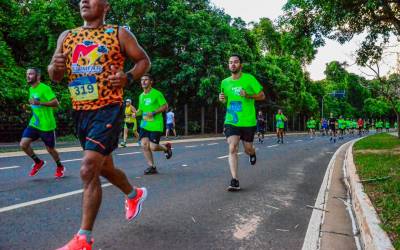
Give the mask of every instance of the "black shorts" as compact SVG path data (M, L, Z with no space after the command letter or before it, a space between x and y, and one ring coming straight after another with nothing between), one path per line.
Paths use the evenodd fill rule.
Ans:
M162 134L162 132L154 131L149 131L145 129L141 128L140 131L139 136L139 140L141 140L143 138L148 138L150 141L151 142L155 144L159 144Z
M131 129L133 129L135 127L135 123L125 123L126 128Z
M336 126L334 125L329 125L329 129L333 131L334 132L336 132Z
M55 146L55 131L42 131L37 129L33 127L29 127L29 125L24 131L22 137L23 138L29 138L33 140L31 141L34 141L40 138L42 138L41 139L47 147L52 148L56 147Z
M76 135L80 141L81 145L84 150L89 150L98 152L106 156L112 153L118 146L119 136L122 130L123 112L120 104L113 104L101 108L97 110L81 111L73 111L73 118L75 122L75 129Z
M247 142L253 142L256 129L256 126L252 127L238 127L231 125L226 124L225 126L224 133L227 139L228 138L231 136L240 136L240 140Z

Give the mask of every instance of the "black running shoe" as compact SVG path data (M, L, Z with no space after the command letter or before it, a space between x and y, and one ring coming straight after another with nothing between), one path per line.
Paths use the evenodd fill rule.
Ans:
M240 190L239 181L237 179L233 179L232 178L231 183L228 187L228 191L238 191Z
M170 159L172 156L172 147L171 143L166 143L165 146L167 149L167 151L165 151L165 155L166 159Z
M157 167L148 167L144 172L145 175L150 175L157 174L158 172L156 168Z
M277 142L278 145L280 143L280 139L278 139Z
M255 165L256 163L256 154L252 155L249 156L249 161L251 165Z

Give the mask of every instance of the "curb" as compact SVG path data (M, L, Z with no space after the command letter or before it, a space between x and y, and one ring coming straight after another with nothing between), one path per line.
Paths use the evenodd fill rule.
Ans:
M171 142L174 144L178 143L193 142L213 141L220 140L224 140L227 138L223 137L208 137L204 138L200 138L184 139L170 141L168 140L162 141L165 142ZM12 152L0 153L0 159L3 158L26 156L25 152L19 151L14 151ZM78 146L71 146L73 147L56 148L59 153L72 152L78 152L82 151L82 147ZM35 150L35 154L37 155L48 154L47 150ZM299 132L301 133L287 133L286 136L299 135L307 135L307 133ZM139 146L138 143L129 143L126 147ZM267 134L269 135L265 135L265 137L273 137L276 135L274 134Z
M329 163L322 182L314 207L318 209L313 210L308 226L305 238L303 243L302 250L311 250L320 249L320 243L321 238L320 235L321 227L324 222L325 213L329 191L331 184L332 177L333 171L333 167L335 164L337 156L341 150L350 144L353 141L350 141L340 146L336 151L332 157Z
M381 222L370 199L365 192L357 172L353 157L353 149L354 143L359 140L353 140L346 152L345 165L345 172L348 183L349 190L351 195L353 208L360 233L363 249L370 250L395 250L387 234L380 226Z

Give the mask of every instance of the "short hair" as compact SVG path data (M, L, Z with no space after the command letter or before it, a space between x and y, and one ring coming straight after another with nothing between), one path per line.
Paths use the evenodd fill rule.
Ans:
M145 73L142 77L147 77L152 81L154 81L154 77L149 73Z
M242 57L238 54L231 54L230 58L233 57L237 57L242 65L243 62Z
M34 71L36 75L41 75L41 70L39 68L33 67L29 67L28 70L33 70Z

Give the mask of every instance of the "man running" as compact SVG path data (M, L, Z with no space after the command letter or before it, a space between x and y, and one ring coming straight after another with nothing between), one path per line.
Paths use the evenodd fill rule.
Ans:
M339 133L339 140L342 139L344 139L344 136L346 128L346 122L341 115L338 120L338 127L340 132Z
M56 164L55 178L63 178L65 171L65 169L60 160L59 154L55 148L55 136L56 122L54 116L54 108L58 107L59 103L52 89L47 85L40 82L40 71L36 68L29 68L26 73L27 81L30 86L29 91L29 102L32 109L32 117L26 129L24 130L20 144L21 149L34 161L29 176L35 176L42 167L46 165L46 162L40 159L34 152L31 146L32 142L40 138L44 143L47 150L54 160Z
M328 134L329 126L328 127L328 122L324 117L322 120L322 127L321 125L322 131L322 135L324 136Z
M281 109L279 109L278 112L275 117L276 123L277 138L278 138L277 142L278 144L281 143L283 144L284 143L283 139L284 133L285 123L287 120L286 116L283 114Z
M143 91L139 98L139 107L137 115L142 116L140 127L140 139L144 154L147 161L148 167L144 172L145 175L157 174L158 172L154 163L153 152L159 151L164 152L166 159L170 159L172 156L172 147L170 143L166 143L165 145L160 145L160 139L163 133L164 125L163 113L168 109L168 105L162 93L152 87L154 82L153 77L149 74L144 74L141 79L141 83Z
M84 21L84 26L63 32L58 39L56 51L48 68L50 77L53 81L60 82L66 72L67 74L74 113L75 129L84 151L80 174L83 184L82 215L80 229L73 239L62 248L63 250L92 249L93 242L92 231L102 198L100 175L116 186L126 195L125 204L125 216L127 220L132 220L140 214L143 203L147 195L147 188L134 188L129 182L124 172L115 167L111 153L118 147L118 140L122 127L123 112L122 108L124 87L135 79L139 79L150 67L150 61L145 51L141 48L133 34L125 28L114 25L107 25L104 22L106 14L111 8L107 0L81 0L80 5L80 14ZM131 59L135 66L127 72L123 72L124 62L127 58Z
M228 191L236 191L240 190L238 174L238 153L240 140L242 140L245 153L249 155L249 160L251 165L256 165L256 152L253 144L257 121L256 116L255 101L265 100L265 95L261 85L254 76L242 72L243 63L242 58L238 55L232 55L229 59L229 69L231 72L231 76L223 80L221 84L221 91L219 95L219 100L227 105L227 110L224 124L226 125L224 131L229 147L229 164L232 177L230 184L228 187Z
M262 144L264 142L265 126L265 118L261 110L258 112L257 119L257 132L258 142Z
M385 126L387 134L389 131L390 133L390 121L388 120L385 121Z
M315 137L316 121L312 116L307 122L307 126L309 130L309 133L311 137L312 140L314 135Z
M333 113L330 113L330 117L328 122L329 124L330 141L336 143L336 139L337 133L336 127L337 123L337 119L333 117Z
M361 138L363 132L364 126L364 120L361 118L359 118L357 122L358 128L358 134Z
M172 108L170 108L166 115L166 138L168 138L170 131L172 131L174 136L174 137L178 137L177 136L175 128L175 115Z
M132 104L132 103L131 99L127 99L125 102L125 118L124 123L125 121L123 135L123 140L120 145L122 146L120 147L126 147L128 135L129 135L129 130L132 130L134 137L139 139L139 135L137 131L137 123L136 114L137 110L136 109Z

